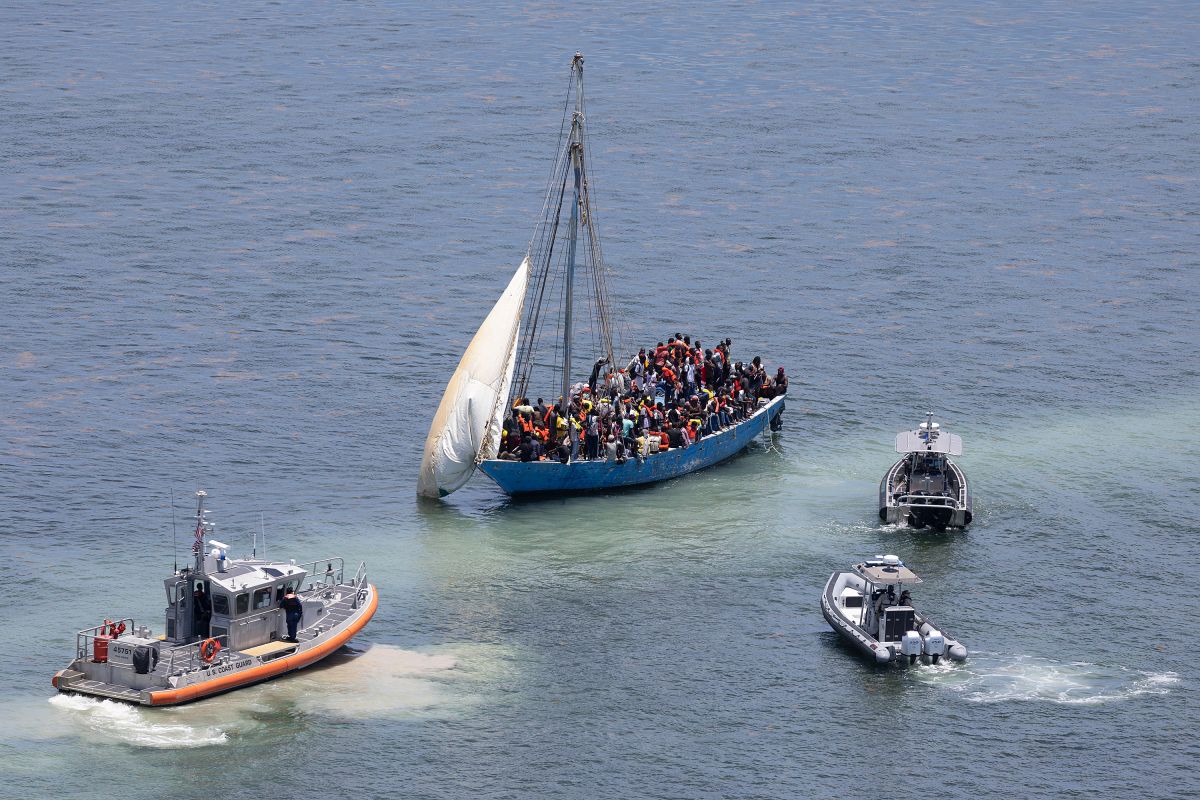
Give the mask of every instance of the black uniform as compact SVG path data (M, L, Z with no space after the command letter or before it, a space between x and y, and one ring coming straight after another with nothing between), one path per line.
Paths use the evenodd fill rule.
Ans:
M210 599L201 586L197 586L193 595L194 605L195 635L204 638L209 637L212 607Z
M296 635L298 626L303 616L303 607L302 602L295 594L289 594L284 597L280 604L285 613L288 632L287 640L293 642L297 641Z

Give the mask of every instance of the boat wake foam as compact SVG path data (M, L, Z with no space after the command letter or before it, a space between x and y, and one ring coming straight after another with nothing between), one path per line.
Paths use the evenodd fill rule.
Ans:
M167 749L192 748L223 744L228 740L227 731L216 725L189 724L167 718L161 710L151 710L116 701L68 694L57 694L48 701L58 709L70 714L87 735L136 746Z
M1096 705L1150 695L1165 695L1181 680L1175 672L1151 672L1081 662L1063 662L1031 656L1004 656L972 653L972 660L965 665L940 664L921 666L914 672L918 679L937 683L962 694L968 702L987 703L1040 701L1069 705Z
M454 649L436 652L418 652L387 645L374 645L365 651L332 664L327 668L302 672L275 686L300 712L345 719L368 717L427 715L458 705L459 700L452 686L466 677L462 666L469 659Z
M157 709L71 694L59 694L48 699L56 712L68 714L80 734L93 742L161 749L180 749L222 745L248 735L270 738L294 729L296 716L343 720L390 717L435 719L455 715L487 701L490 686L510 668L511 652L498 646L464 644L433 648L423 652L376 644L362 651L341 651L315 667L288 674L278 679L183 706ZM60 726L49 725L45 736L63 735Z

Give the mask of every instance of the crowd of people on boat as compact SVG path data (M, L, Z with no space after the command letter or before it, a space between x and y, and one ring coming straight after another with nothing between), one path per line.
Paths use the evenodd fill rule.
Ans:
M640 462L655 453L692 446L704 437L717 434L753 415L761 403L787 393L788 379L782 366L772 377L757 356L748 363L731 360L732 339L727 338L711 348L705 348L699 340L679 333L653 348L643 348L622 367L615 368L603 357L594 363L588 383L574 386L564 408L563 398L548 406L541 397L534 405L526 398L517 398L502 428L499 459L525 461L555 460L564 463L579 460L605 460L623 464L632 458Z

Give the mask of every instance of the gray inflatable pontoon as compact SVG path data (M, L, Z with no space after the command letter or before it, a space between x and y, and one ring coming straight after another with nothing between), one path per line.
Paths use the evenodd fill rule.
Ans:
M917 528L931 527L939 531L949 527L963 528L973 520L972 499L965 472L948 457L962 455L962 437L942 431L930 411L927 420L916 430L897 434L895 449L903 457L894 463L882 480L879 489L879 518L885 523L904 523Z
M967 648L934 625L933 621L919 613L912 607L911 592L904 588L922 582L896 555L883 555L853 566L851 571L833 572L826 585L821 600L822 613L831 627L864 656L876 663L915 663L919 657L937 664L943 655L955 661L966 661Z

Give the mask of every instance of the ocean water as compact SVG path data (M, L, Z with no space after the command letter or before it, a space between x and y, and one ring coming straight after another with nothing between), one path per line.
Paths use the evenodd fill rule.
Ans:
M0 619L7 641L0 662L0 797L253 797L335 792L364 797L778 798L901 795L1194 797L1200 790L1193 606L1200 463L1200 193L1200 8L1193 3L644 4L8 3L0 7ZM793 378L785 429L727 464L663 486L604 496L512 504L481 476L444 503L417 503L414 478L428 423L457 357L525 251L553 156L571 57L585 53L595 201L622 331L635 347L682 329L787 367ZM48 678L70 660L74 631L121 613L161 626L161 580L172 567L171 494L183 530L195 488L208 489L220 538L246 549L262 513L272 553L307 560L330 554L366 560L383 605L350 650L293 677L178 709L148 710L53 694ZM829 572L882 551L898 553L925 578L917 600L974 653L968 664L878 671L841 645L819 614L818 595ZM874 503L895 435L931 410L964 439L977 516L968 532L940 535L878 525Z

